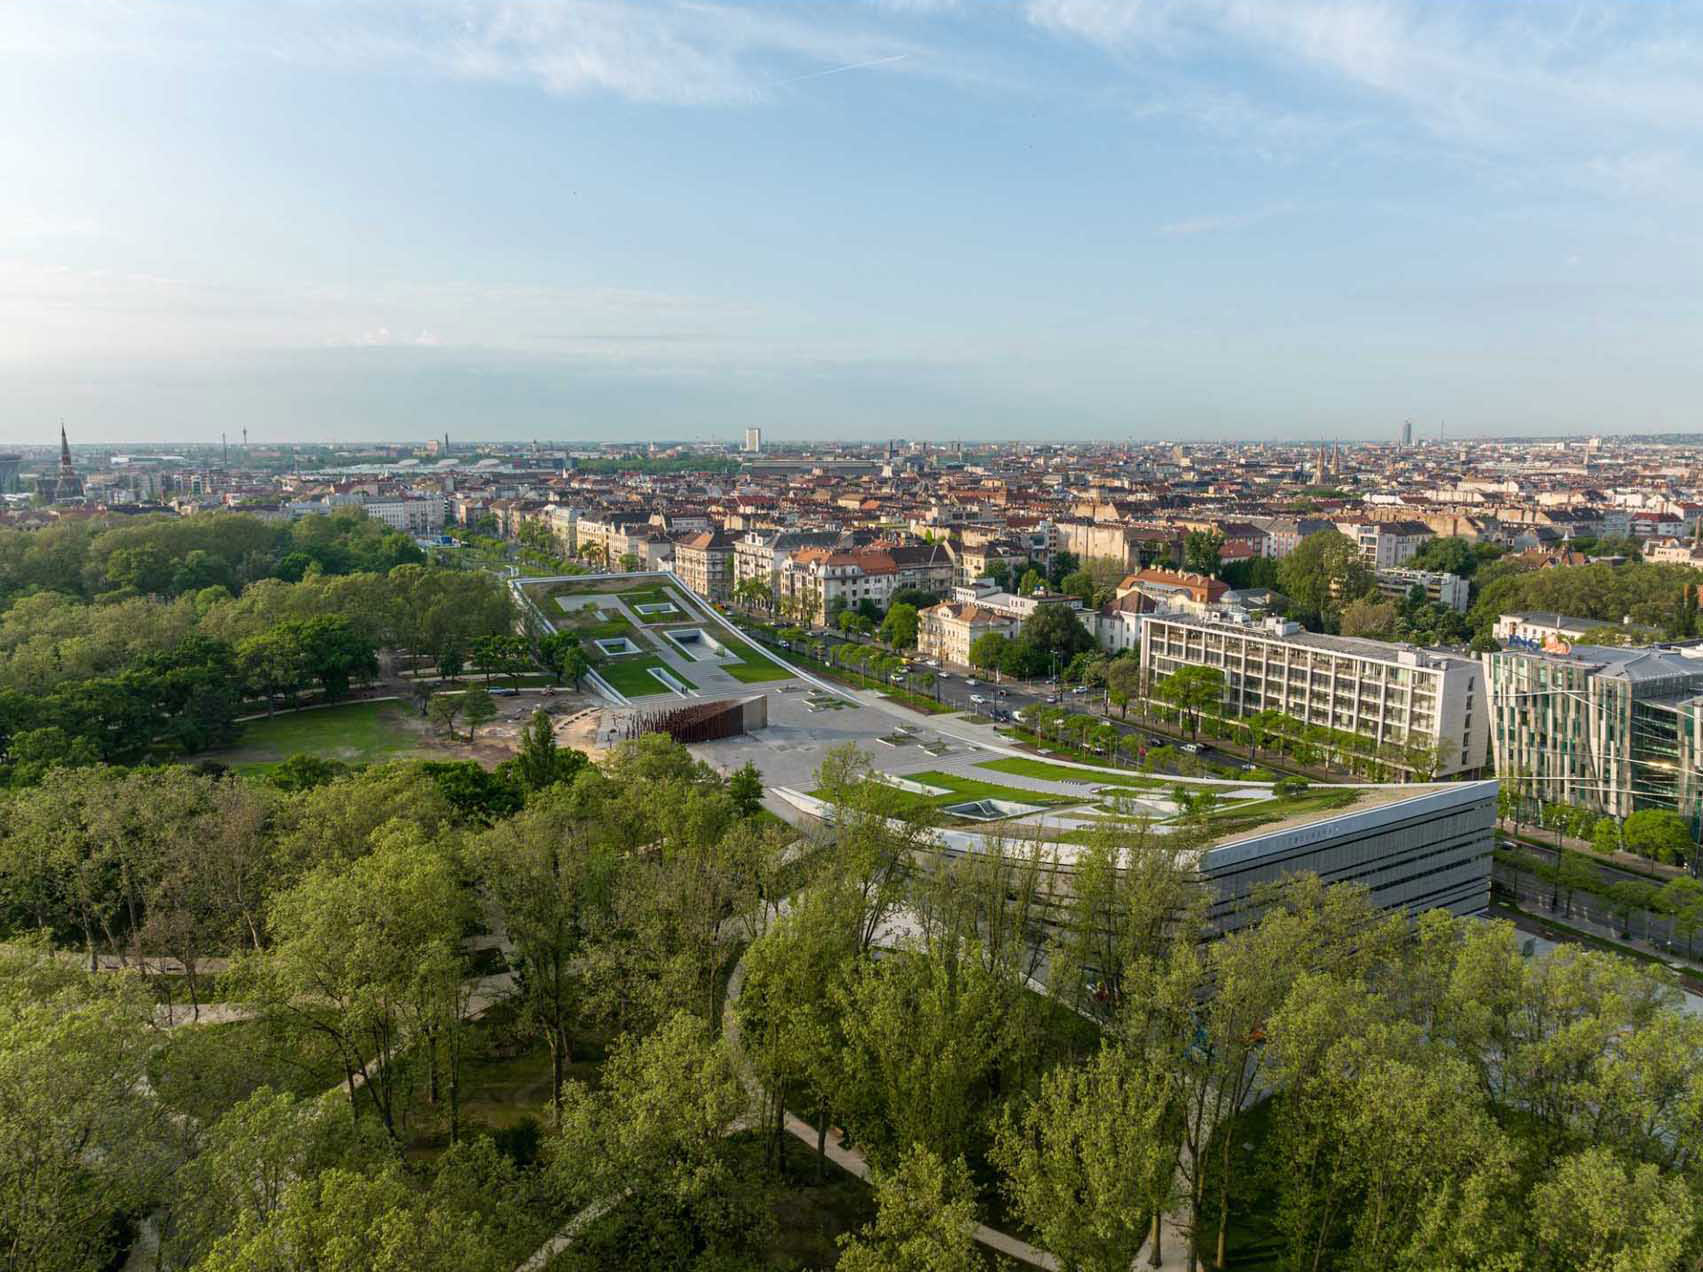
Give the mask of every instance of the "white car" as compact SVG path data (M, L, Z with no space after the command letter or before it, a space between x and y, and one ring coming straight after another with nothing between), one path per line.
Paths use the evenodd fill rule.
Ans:
M968 697L970 702L978 705L985 704L987 700L984 695L976 694L972 694Z
M965 684L969 686L975 686L978 684L978 680L974 677L966 677Z

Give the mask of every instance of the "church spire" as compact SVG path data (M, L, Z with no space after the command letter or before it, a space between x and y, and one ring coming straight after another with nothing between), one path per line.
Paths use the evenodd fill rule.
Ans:
M62 470L67 470L71 468L72 462L65 425L62 418L61 425L61 457L60 462Z

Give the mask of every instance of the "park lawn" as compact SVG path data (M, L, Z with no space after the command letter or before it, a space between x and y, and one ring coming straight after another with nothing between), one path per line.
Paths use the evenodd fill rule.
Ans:
M285 713L245 723L239 744L197 758L218 762L244 775L262 775L291 756L306 753L351 764L365 764L412 757L422 752L421 737L412 726L410 709L398 701L352 703Z
M670 589L663 587L651 587L637 590L616 593L640 623L651 625L677 623L685 619L696 619L696 611ZM636 606L667 603L675 606L675 612L649 615L639 613Z
M1207 814L1206 823L1219 837L1252 829L1303 814L1332 812L1350 807L1360 799L1360 791L1350 788L1335 787L1311 790L1297 796L1251 801L1241 804L1226 804Z
M562 596L607 595L620 595L624 598L630 593L656 589L660 584L649 579L615 579L604 575L588 574L584 577L543 584L526 585L526 589L540 604L548 613L553 607L545 603L552 598Z
M1069 806L1083 801L1077 799L1026 789L994 784L939 771L925 771L903 775L906 780L946 789L947 795L932 796L906 790L880 782L874 782L885 794L894 812L901 815L981 799L994 799L1047 807ZM978 819L954 819L949 824L966 826L989 824ZM826 798L825 792L819 789L809 793L816 798Z
M741 631L735 637L725 627L717 629L717 637L726 648L739 655L741 662L720 664L729 675L742 683L763 683L793 678L793 673L777 663Z
M651 667L662 668L689 688L698 688L689 677L667 663L658 654L626 655L610 659L597 665L595 670L617 691L629 697L635 697L669 693L668 689L648 672Z
M979 763L976 767L1009 774L1061 782L1081 782L1109 786L1120 786L1135 789L1164 789L1167 784L1157 779L1144 777L1125 771L1076 769L1021 757L1004 757Z
M621 589L599 582L597 577L588 574L584 580L572 580L550 583L523 585L523 590L548 616L560 608L555 602L556 597L565 596L612 593Z
M634 626L625 615L613 609L602 609L595 606L585 606L574 610L564 610L552 620L558 630L571 631L587 640L617 636L632 636Z

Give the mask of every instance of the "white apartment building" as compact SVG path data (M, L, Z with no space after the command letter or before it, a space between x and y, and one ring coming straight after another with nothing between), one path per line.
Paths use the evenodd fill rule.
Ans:
M1115 602L1099 613L1096 620L1095 631L1097 643L1102 650L1112 655L1140 649L1142 628L1145 619L1150 616L1135 610L1119 608Z
M1436 535L1430 527L1420 521L1344 521L1337 524L1339 531L1355 542L1366 562L1375 570L1390 569L1402 566Z
M411 535L424 536L442 535L445 524L445 499L441 496L369 499L364 506L367 515L395 529Z
M953 599L960 603L972 603L997 615L1021 622L1043 605L1062 606L1080 614L1083 607L1079 598L1039 591L1027 596L999 590L989 584L958 586L953 589Z
M563 555L572 556L577 554L579 548L578 531L579 509L565 505L553 504L544 511L544 518Z
M674 569L691 590L713 602L725 602L731 593L733 573L734 541L721 530L699 532L685 536L674 542Z
M971 645L986 634L997 634L1013 638L1021 626L1020 621L1012 617L995 613L973 601L953 600L919 611L918 650L923 656L938 660L944 665L968 666Z
M580 551L594 549L603 554L610 567L617 565L624 556L637 556L645 563L645 568L655 568L649 546L656 533L650 525L648 513L619 513L602 515L581 514L577 521L576 536ZM672 544L667 555L672 559Z
M838 531L808 531L773 529L755 529L747 531L738 538L734 546L732 586L736 588L750 578L761 579L766 586L772 599L778 599L781 592L781 574L793 552L805 548L832 548L839 540Z
M1470 597L1470 585L1466 579L1450 573L1402 569L1376 570L1376 584L1382 595L1401 601L1417 586L1423 589L1428 600L1464 613L1468 608Z
M942 594L952 585L953 561L943 544L894 546L872 545L858 549L807 548L792 552L781 572L781 602L804 607L811 622L825 625L841 608L855 608L866 599L884 610L893 592L910 587Z
M1235 717L1272 709L1298 722L1352 732L1395 748L1421 743L1436 746L1442 761L1435 775L1443 777L1483 771L1489 755L1489 708L1479 661L1391 643L1310 633L1291 622L1199 618L1154 614L1142 622L1142 693L1150 698L1157 683L1183 665L1221 667L1225 676L1224 714Z
M1276 559L1285 557L1310 535L1333 527L1329 521L1314 519L1269 518L1255 518L1253 524L1265 534L1263 555Z
M334 495L324 499L290 501L281 510L288 516L321 515L358 508L368 516L396 530L415 536L437 536L443 533L446 521L446 498L441 495L403 495L378 497L356 493Z
M1553 612L1509 612L1499 616L1491 632L1498 642L1529 648L1547 647L1556 652L1582 639L1587 633L1614 625L1593 619L1568 616Z

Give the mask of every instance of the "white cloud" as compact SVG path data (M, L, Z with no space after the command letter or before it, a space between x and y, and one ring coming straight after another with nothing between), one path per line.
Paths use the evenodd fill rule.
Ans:
M860 21L858 12L786 11L694 0L280 0L245 5L206 0L7 0L0 4L0 53L39 58L114 55L226 62L257 58L359 69L368 68L529 84L554 94L608 93L638 102L670 104L735 104L759 100L778 78L856 63L905 71L918 46Z
M1589 3L1565 6L1542 0L1487 4L1472 0L1061 0L1029 0L1026 13L1036 27L1104 47L1141 65L1195 65L1220 82L1237 62L1251 62L1272 76L1272 96L1296 86L1283 77L1300 77L1301 88L1335 87L1399 109L1440 137L1515 151L1538 137L1557 142L1580 129L1599 135L1625 129L1695 134L1703 113L1703 44L1697 37L1703 6L1693 0L1660 5Z
M1158 227L1158 232L1166 236L1180 237L1236 230L1249 227L1280 216L1288 215L1296 210L1294 203L1283 203L1238 213L1214 214L1174 221Z

